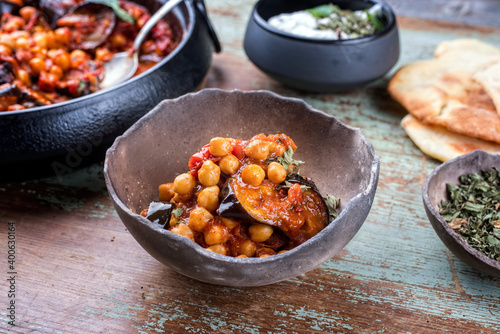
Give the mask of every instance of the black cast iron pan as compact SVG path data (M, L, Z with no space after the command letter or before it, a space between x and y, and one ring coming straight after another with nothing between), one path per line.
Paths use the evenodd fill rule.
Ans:
M18 179L42 175L62 177L89 162L95 161L103 158L103 154L117 136L121 134L141 117L164 99L174 98L195 90L202 86L211 64L213 52L220 52L221 48L217 37L209 21L203 0L186 0L178 6L167 16L166 20L178 20L183 30L183 39L175 50L154 67L132 79L115 87L59 104L17 111L0 113L0 179ZM139 2L153 13L165 0L148 0Z

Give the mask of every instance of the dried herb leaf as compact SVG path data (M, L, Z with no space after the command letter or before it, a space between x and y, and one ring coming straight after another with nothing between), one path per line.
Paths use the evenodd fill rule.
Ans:
M331 219L334 219L338 217L337 209L340 203L340 200L333 195L331 194L327 194L325 198L325 201L327 205L329 213Z
M281 164L282 164L286 171L289 167L291 165L299 166L305 162L302 161L293 159L293 156L294 152L291 146L288 146L288 149L284 152L283 157L277 157L277 161Z
M482 170L480 174L476 173L466 174L459 177L460 184L457 185L449 183L446 185L449 201L441 201L439 212L443 218L456 232L460 234L467 243L490 258L500 261L500 214L499 210L500 204L500 172L494 166L492 170Z

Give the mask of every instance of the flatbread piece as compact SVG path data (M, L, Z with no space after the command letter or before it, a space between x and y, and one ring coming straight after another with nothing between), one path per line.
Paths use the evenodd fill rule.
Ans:
M407 134L419 149L426 154L443 162L471 152L478 149L486 151L495 154L500 154L500 144L495 143L454 133L441 126L426 124L421 122L409 113L401 120L401 125Z
M495 77L475 77L480 73L489 73L491 68L496 69L500 64L500 50L489 44L473 39L458 39L453 41L442 42L436 49L434 59L413 62L402 67L389 82L388 90L392 97L403 105L416 119L425 124L441 126L452 132L467 136L500 143L500 117L495 106L492 91L498 91L498 104L500 104L500 89L494 85ZM486 82L491 82L491 84L482 86Z

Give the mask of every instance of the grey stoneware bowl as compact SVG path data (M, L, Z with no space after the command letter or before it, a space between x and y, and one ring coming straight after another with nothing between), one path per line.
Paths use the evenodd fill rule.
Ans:
M255 5L247 25L244 41L244 49L249 59L261 70L269 76L286 85L301 90L312 92L326 92L345 91L360 88L384 76L395 64L399 57L400 50L398 29L394 13L388 5L382 1L376 0L315 0L311 1L293 0L260 0ZM371 36L349 40L327 40L311 38L304 38L281 31L268 24L269 18L282 13L289 13L329 3L333 3L344 9L356 10L368 8L379 3L382 7L381 19L385 26L382 30Z
M0 113L0 162L1 178L18 174L22 178L40 173L55 174L61 177L82 165L87 160L103 159L105 150L113 143L114 139L164 99L177 97L202 87L212 62L212 53L220 51L220 44L208 18L203 0L186 0L177 6L165 18L176 27L177 35L181 40L177 48L160 62L145 72L119 85L88 95L65 102L23 110ZM131 0L139 3L154 13L166 0Z
M351 240L361 227L371 208L376 190L379 172L379 159L372 146L359 129L344 125L336 118L314 109L299 99L282 97L268 91L227 91L216 89L205 89L195 93L190 93L178 98L163 101L118 138L107 152L104 167L106 184L117 213L131 234L145 250L158 260L183 275L208 283L230 286L258 286L278 282L305 273L331 258ZM285 253L263 258L234 258L207 251L196 243L162 228L139 215L140 211L148 206L150 202L157 199L158 185L172 180L179 174L188 170L188 159L215 136L249 139L259 133L273 134L279 131L289 135L299 147L293 157L306 162L301 167L301 175L312 178L322 194L331 193L340 198L341 204L339 216L317 235L303 244Z
M489 258L479 251L470 246L459 234L452 229L439 213L439 205L442 200L448 200L446 192L446 183L459 184L459 177L464 174L479 173L483 170L490 170L494 167L500 168L500 155L490 154L481 150L477 150L470 153L445 162L436 168L424 181L422 193L424 206L428 217L437 234L444 244L455 256L475 269L495 277L500 277L500 262Z

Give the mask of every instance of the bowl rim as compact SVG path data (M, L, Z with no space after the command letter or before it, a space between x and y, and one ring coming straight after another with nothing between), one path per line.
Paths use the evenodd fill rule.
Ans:
M208 257L215 261L223 263L242 264L246 265L251 264L274 262L279 262L286 258L291 257L302 249L313 247L314 240L318 239L337 224L348 221L345 217L349 211L355 210L358 202L372 193L374 198L375 196L380 170L380 158L376 153L371 143L364 135L360 128L349 126L336 117L314 108L303 100L295 97L282 96L274 92L267 90L244 91L237 89L229 90L225 90L217 88L206 88L196 92L192 92L176 98L163 101L154 108L135 123L121 135L116 138L112 146L107 150L105 158L103 171L107 188L114 203L123 211L142 225L145 225L152 230L161 234L163 237L172 238L182 243L187 243L198 254L204 257ZM156 113L156 110L160 109L162 105L170 101L174 103L179 100L202 94L221 93L238 93L248 95L254 95L265 94L275 98L289 101L295 103L301 104L309 112L315 113L333 119L341 125L352 131L361 137L362 141L367 148L369 154L373 159L370 166L369 179L365 188L361 189L347 204L334 220L331 220L327 226L317 234L302 244L283 253L267 257L238 258L207 251L201 246L195 242L162 228L159 224L154 224L146 218L128 208L118 196L115 190L109 174L109 162L116 149L129 133L133 132ZM364 224L365 218L359 227ZM374 202L370 201L370 206Z
M454 231L438 212L431 202L429 194L429 184L438 173L443 169L460 161L471 160L480 160L486 157L492 157L498 159L500 163L500 154L492 154L479 149L447 161L441 164L432 171L425 179L422 188L422 197L424 204L427 209L436 219L441 225L447 233L453 240L457 244L470 255L481 262L496 270L500 273L500 262L490 258L483 253L469 245L460 235L460 234ZM454 251L450 249L439 233L438 235L448 249L458 257L458 258L467 263L467 261L462 260L460 256L456 255Z
M274 35L297 41L316 43L322 44L343 45L355 44L367 42L380 38L390 33L395 28L397 28L396 19L396 15L390 6L384 0L362 0L363 2L375 4L380 4L387 15L388 19L388 22L381 31L379 31L371 35L359 38L338 40L332 39L316 38L299 36L283 31L273 27L258 13L261 5L267 0L259 0L255 5L252 11L251 18L253 20L263 29ZM330 0L334 4L337 0Z
M93 93L65 101L49 105L42 106L12 111L6 111L0 112L0 116L9 116L21 114L41 112L50 112L64 106L78 103L119 89L124 86L131 84L153 72L176 56L177 56L192 37L194 30L196 15L194 8L191 1L183 1L169 12L177 17L179 16L178 12L180 11L179 6L184 5L187 10L187 17L192 24L187 24L182 30L181 40L175 49L159 62L150 68L136 76L114 86L99 90Z

